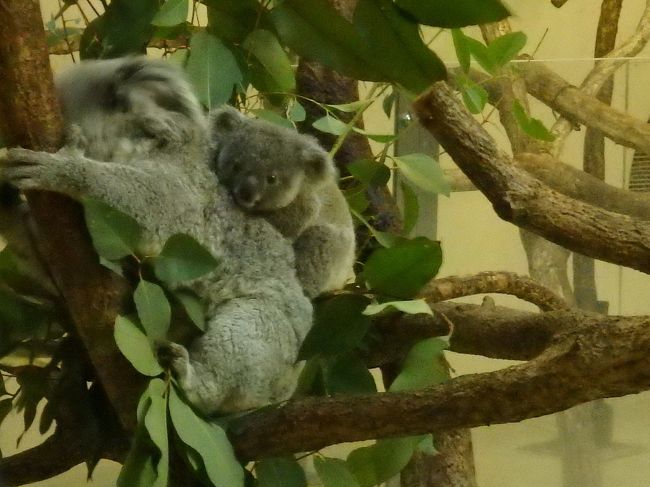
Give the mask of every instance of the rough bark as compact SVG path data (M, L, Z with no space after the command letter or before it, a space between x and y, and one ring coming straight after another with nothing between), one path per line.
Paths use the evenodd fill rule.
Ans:
M635 220L627 216L609 212L567 197L549 188L522 170L513 166L509 158L498 149L494 141L476 121L462 108L445 82L438 82L416 100L414 106L422 123L440 142L457 164L492 203L497 214L503 219L546 238L568 249L590 256L646 272L650 271L650 223Z
M597 398L621 396L650 389L650 318L621 318L608 321L608 326L582 327L558 336L544 353L527 363L490 373L466 375L423 391L395 394L383 394L322 398L310 398L290 402L280 407L258 411L234 421L230 437L240 458L255 458L280 455L292 452L316 450L330 444L374 438L410 435L491 424L515 422L556 412Z
M32 192L28 196L28 201L39 230L41 249L72 316L76 330L90 357L98 377L125 427L132 428L135 422L135 411L141 379L119 352L113 338L113 323L128 288L99 263L84 226L80 207L72 201L54 193ZM32 149L53 151L59 147L63 134L61 117L55 95L38 0L0 0L0 71L3 83L0 107L5 124L3 132L11 145L21 145Z

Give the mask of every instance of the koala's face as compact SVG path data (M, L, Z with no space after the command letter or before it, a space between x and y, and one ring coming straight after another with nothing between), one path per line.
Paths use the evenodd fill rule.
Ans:
M247 210L270 211L285 207L293 202L305 185L315 186L334 179L337 173L332 161L314 139L291 130L260 120L252 120L230 107L225 107L211 114L211 166L221 182L229 189L236 203Z
M235 141L225 145L218 151L213 160L213 167L221 183L227 187L236 203L240 206L249 210L266 211L276 210L287 206L295 199L301 188L304 178L304 173L275 159L272 154L261 151L251 151L250 148Z

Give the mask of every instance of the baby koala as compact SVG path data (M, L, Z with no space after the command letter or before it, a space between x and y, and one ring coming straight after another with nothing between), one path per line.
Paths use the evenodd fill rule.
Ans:
M352 219L346 201L337 184L337 171L331 159L314 138L268 122L247 117L231 107L225 107L212 113L210 122L211 168L239 206L248 211L260 214L293 243L298 277L307 296L313 298L324 292L340 289L353 274L352 268L355 258L355 237Z

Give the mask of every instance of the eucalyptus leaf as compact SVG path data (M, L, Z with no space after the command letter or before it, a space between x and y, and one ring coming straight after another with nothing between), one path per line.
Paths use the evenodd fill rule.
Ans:
M149 439L147 433L144 423L139 423L136 430L131 448L124 462L116 483L117 487L150 487L155 485L156 481L156 472L154 466L153 452L148 443Z
M12 402L12 398L7 398L0 400L0 424L1 424L11 411L13 407Z
M512 32L496 38L487 46L488 54L495 65L499 67L503 67L511 60L516 57L521 50L525 45L527 41L526 35L522 32Z
M161 374L163 370L156 360L149 341L136 325L126 317L118 316L115 321L114 334L116 343L121 352L139 373L149 376L157 376Z
M382 313L386 313L398 311L408 314L423 314L434 315L430 307L424 299L413 299L415 300L397 301L392 301L368 305L362 313L370 316Z
M467 79L460 83L461 93L465 105L471 113L478 114L482 112L488 101L488 93L481 85L474 83L471 79Z
M326 107L338 110L344 112L352 113L357 112L361 110L365 110L368 106L372 104L373 100L363 99L352 102L341 104L325 104Z
M154 379L150 381L147 392L151 400L151 402L144 416L144 424L151 440L160 452L160 456L156 464L156 479L152 487L167 487L169 475L169 443L167 427L167 400L164 396L166 385L161 379Z
M285 0L270 11L270 17L284 44L288 46L302 57L317 61L355 79L374 81L386 80L384 75L366 62L364 42L355 31L352 25L348 22L325 0Z
M347 129L347 125L339 120L333 117L328 114L312 123L313 127L320 131L338 136L344 133Z
M448 348L449 344L447 340L437 337L423 340L415 344L409 352L402 365L401 371L390 387L391 392L420 389L444 382L449 379L449 372L444 358L443 351Z
M359 344L367 332L370 326L370 319L362 314L370 300L364 296L349 294L341 294L315 304L314 324L303 343L299 353L299 360L304 360L319 354L324 355L339 354L351 350Z
M306 118L306 112L303 106L299 103L297 99L294 99L288 111L287 112L287 116L289 120L296 123L304 121Z
M515 117L521 129L528 135L532 137L543 141L550 142L554 141L555 137L543 124L540 120L529 117L521 104L516 99L513 103L512 110Z
M261 109L254 109L250 111L258 118L275 124L289 129L295 129L295 128L291 121L283 117L277 113L271 110Z
M428 155L419 153L414 153L393 158L401 175L410 182L424 191L434 194L442 193L449 196L452 188L446 180L438 162Z
M421 442L424 436L396 438L381 440L370 446L358 448L350 453L346 460L347 467L361 487L371 487L386 481L399 473L409 462L417 445Z
M95 248L100 256L110 260L116 260L126 256L134 254L141 237L141 228L137 221L130 216L98 200L85 197L82 201L84 208L85 220Z
M180 397L173 386L169 396L169 412L175 430L182 442L195 450L202 458L208 477L216 487L244 487L244 474L242 466L238 462L233 449L223 429L215 424L208 423L197 415Z
M353 22L355 30L363 42L365 63L372 66L384 75L385 80L397 83L414 93L420 93L435 81L446 79L446 68L438 57L421 39L419 25L403 14L392 0L359 0L355 9Z
M413 16L420 23L432 26L450 28L482 24L502 20L511 14L500 0L396 0L397 5Z
M495 63L491 56L487 46L486 46L481 42L475 39L465 36L465 42L472 56L484 70L494 75L498 67Z
M262 9L257 0L205 0L203 3L207 6L208 16L208 24L213 32L221 38L239 44L244 40L246 36L256 28L264 26L268 23L266 19L266 10Z
M203 303L199 297L188 291L174 291L174 296L180 303L190 319L197 327L200 331L205 331L206 327L205 309Z
M189 0L166 0L152 21L153 25L165 27L174 26L182 23L186 21L188 13Z
M295 459L290 457L281 457L277 458L266 459L256 462L255 469L258 485L260 487L306 487L307 483L304 471Z
M353 131L362 135L376 142L385 144L391 142L392 142L398 138L398 134L373 134L366 131L358 127L352 127Z
M133 295L134 301L138 314L140 320L146 333L149 338L164 338L169 329L171 318L171 308L163 289L158 285L142 279L136 288Z
M190 44L191 53L188 59L186 68L190 79L194 85L196 93L199 99L206 107L211 108L225 104L232 96L234 88L243 81L243 76L234 54L220 39L205 31L199 31L193 35Z
M249 51L260 62L275 81L280 91L287 92L292 92L295 88L295 78L293 69L289 58L273 33L267 30L259 29L250 33L243 43L243 47Z
M368 259L363 270L363 276L373 291L389 296L400 298L411 298L430 280L436 275L442 261L442 254L439 242L432 241L424 237L419 237L411 240L402 240L389 248L381 248L374 251Z
M371 394L377 392L376 385L373 376L369 371L364 361L360 359L358 355L353 352L350 352L323 360L324 368L323 378L326 391L328 395L343 394Z
M352 176L359 181L367 185L384 186L387 184L390 178L390 169L383 164L377 162L371 159L363 159L352 162L346 166Z
M341 459L316 456L314 459L314 466L323 485L323 487L360 487L360 485L349 470L345 461Z
M456 55L458 59L461 68L465 73L469 72L471 56L469 46L467 42L467 36L459 29L452 29L451 33Z
M190 236L182 234L174 234L166 241L160 254L152 259L154 271L157 277L163 281L172 283L190 280L198 278L212 271L217 267L218 263L211 253Z

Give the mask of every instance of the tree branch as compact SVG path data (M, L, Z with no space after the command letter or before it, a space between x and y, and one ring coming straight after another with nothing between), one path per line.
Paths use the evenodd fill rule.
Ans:
M461 169L488 198L501 218L540 235L566 248L588 256L622 265L646 272L650 272L650 223L635 220L627 216L607 211L570 198L547 187L521 169L513 166L509 158L498 149L494 141L471 115L460 105L445 82L438 82L415 101L414 106L423 125L435 136Z
M276 408L267 408L235 420L232 424L231 439L240 458L246 459L280 455L292 452L316 450L331 444L377 438L421 434L443 430L519 421L552 413L595 399L636 393L650 388L650 318L633 318L622 317L594 326L582 327L559 335L545 352L530 362L494 372L463 376L426 390L407 393L309 398L291 402Z

